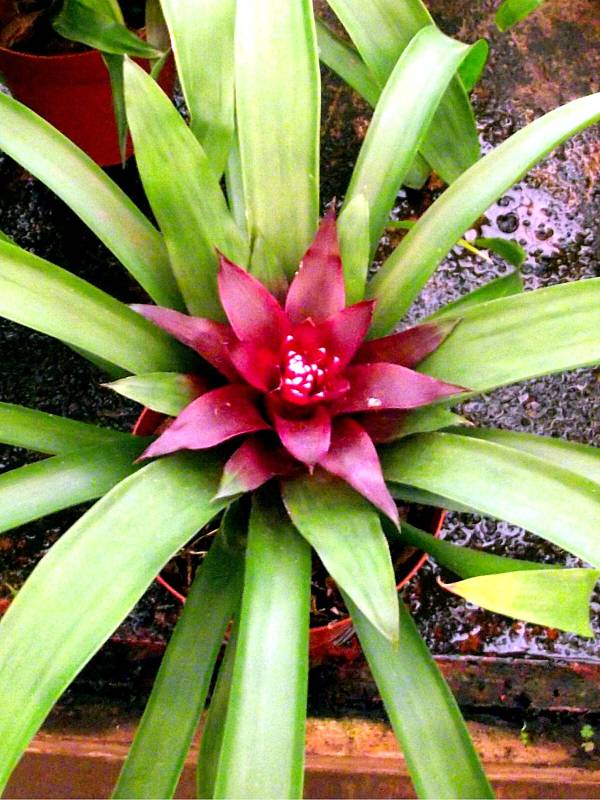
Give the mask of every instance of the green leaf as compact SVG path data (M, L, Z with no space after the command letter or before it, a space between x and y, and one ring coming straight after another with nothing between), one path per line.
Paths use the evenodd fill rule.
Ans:
M503 0L496 12L495 19L496 25L501 32L504 32L520 21L524 19L532 12L542 5L545 0Z
M385 85L403 51L421 28L432 24L433 20L421 0L378 0L368 3L359 3L354 0L329 0L329 4L340 19L354 42L365 63L381 87ZM480 150L474 116L465 89L457 76L451 82L423 142L421 154L444 181L450 183L479 158ZM481 45L478 44L473 64L481 57Z
M288 282L285 270L281 262L275 253L261 236L257 236L254 242L249 271L257 278L282 302L285 298L288 287Z
M417 796L423 798L493 798L493 792L487 780L457 704L403 603L399 602L400 643L396 645L389 642L369 621L345 593L344 598L395 734L401 746Z
M162 237L119 187L84 153L54 128L20 103L0 92L0 148L45 184L67 204L98 237L148 293L157 304L179 309L183 307L180 295L172 274L166 249Z
M431 172L431 168L425 159L421 155L417 153L404 179L404 185L410 188L419 190L424 186L428 179Z
M78 277L15 246L0 242L0 315L88 351L131 372L144 372L182 368L192 360L183 347L122 303Z
M401 522L401 533L383 520L385 530L392 535L413 546L423 550L433 556L438 563L463 578L479 577L485 575L497 575L501 573L525 570L562 569L561 565L551 565L522 560L513 559L458 545L439 539L432 535L424 532L405 522Z
M220 757L231 688L237 643L237 625L234 621L225 650L215 686L202 730L198 759L196 777L196 798L212 798L214 794L214 789Z
M316 29L320 60L366 100L373 108L377 103L381 91L379 85L354 47L335 33L321 19L316 19Z
M435 111L454 73L468 51L468 47L444 35L432 24L419 31L404 50L388 80L377 105L354 169L345 200L346 205L359 195L365 196L369 208L370 243L372 256L378 244L401 185L430 125Z
M364 297L370 257L369 216L369 206L366 198L361 194L357 194L346 206L339 217L337 223L337 229L343 266L346 294L346 305L350 305L361 301Z
M295 526L317 552L325 567L338 585L344 589L383 635L396 642L398 638L395 578L390 553L377 513L370 503L344 482L318 469L313 475L306 475L282 484L282 497Z
M309 547L294 529L279 502L276 506L264 497L254 500L250 519L243 593L237 645L227 713L213 797L263 798L267 797L294 798L302 796L308 665L308 635L311 563Z
M520 267L526 259L526 252L516 241L500 238L478 238L473 242L469 241L464 238L460 238L457 242L459 246L476 255L490 262L492 261L489 257L483 250L491 250L515 266ZM407 219L403 220L392 220L387 223L386 228L391 229L410 230L417 224L417 220ZM488 299L496 299L492 297Z
M233 46L235 11L236 5L235 0L162 0L162 6L170 33L181 86L191 118L191 129L204 149L216 177L220 178L225 167L234 132L234 67Z
M468 308L493 300L518 294L523 291L523 280L520 272L517 270L507 275L495 279L452 302L444 306L436 312L425 319L429 321L459 316Z
M17 405L0 402L0 442L10 445L48 454L63 454L83 447L106 444L111 442L126 441L130 438L129 434L62 417Z
M61 11L54 19L52 24L56 32L64 38L76 41L106 53L135 56L141 58L154 59L160 57L161 53L130 30L109 11L104 3L100 5L96 0L63 0Z
M247 242L231 217L218 180L204 151L171 102L154 80L128 58L125 63L125 86L127 115L134 143L137 163L147 196L164 235L174 272L190 313L215 319L223 317L216 286L217 262L216 248L237 264L246 265L249 253Z
M450 431L464 436L470 436L475 438L524 451L555 465L561 466L586 478L600 484L600 448L589 445L566 441L559 439L518 432L495 429L461 428Z
M210 700L210 704L203 724L199 750L196 774L196 798L213 798L215 783L217 777L232 681L238 637L240 604L238 603L230 629L216 683ZM237 541L241 529L247 534L247 507L238 501L229 506L224 515L221 528L225 539L232 533Z
M125 165L127 154L127 146L128 130L125 103L124 86L124 76L123 72L124 62L123 56L114 54L104 53L103 59L108 70L110 79L113 106L117 131L122 166Z
M148 443L147 439L132 437L127 440L84 447L77 451L59 455L14 469L0 475L0 533L47 515L102 496L138 468L133 463Z
M400 434L401 437L408 436L413 434L436 431L447 427L460 425L465 419L449 411L443 405L432 405L414 409L406 414Z
M213 458L195 453L177 455L155 461L120 483L79 520L54 546L35 569L12 603L0 625L0 735L3 757L0 763L0 788L4 785L28 743L60 695L134 605L163 566L191 536L212 518L223 506L210 501L216 491L221 467Z
M486 65L489 53L489 47L488 42L484 39L480 39L471 46L469 53L460 66L458 71L462 83L466 92L470 93L478 83L481 76Z
M217 536L201 566L188 593L183 611L170 640L128 756L124 764L113 794L113 798L169 798L173 797L191 742L199 722L227 625L240 601L243 570L243 551L228 549L221 537Z
M418 504L463 513L477 513L476 509L437 494L418 488L401 483L392 483L388 487L392 496L396 499L406 503Z
M600 278L557 285L530 292L526 292L470 307L460 309L461 322L435 352L419 365L419 370L438 378L464 386L475 392L487 391L499 386L545 374L600 363Z
M1 231L0 232L0 241L6 242L11 244L15 243L13 238L5 233Z
M242 175L241 158L237 133L234 132L234 135L227 164L225 176L228 204L234 219L239 229L247 235L247 228L246 209Z
M514 240L493 237L491 238L482 237L476 239L474 243L476 247L489 250L495 253L512 265L519 268L524 262L527 256L525 250Z
M190 403L202 393L193 375L169 372L157 372L132 376L104 385L119 394L155 411L171 416L176 416Z
M564 468L547 462L528 453L494 443L448 433L420 434L379 450L386 481L410 485L434 493L482 513L522 527L573 553L594 566L600 568L600 548L596 539L589 533L600 527L600 485Z
M433 20L424 4L416 0L375 0L369 4L359 3L354 0L328 0L329 5L340 20L353 41L367 66L381 86L385 85L395 66L398 59L413 37L422 27L433 24Z
M480 147L475 118L468 95L459 77L453 77L445 94L437 109L421 147L421 154L439 176L447 183L452 183L480 158ZM478 42L472 46L477 48Z
M382 336L389 332L410 306L436 267L463 234L489 206L555 147L568 138L600 118L600 93L575 100L541 117L512 136L467 170L434 202L386 261L369 286L369 296L378 300L371 332L372 337Z
M600 570L584 569L563 569L551 571L543 570L508 572L501 574L476 577L450 584L443 584L445 588L470 602L494 612L525 621L566 631L582 636L593 637L589 616L589 605L592 592L600 574Z
M293 275L316 230L319 207L319 159L320 81L313 13L311 0L247 0L237 4L235 40L235 74L236 108L247 219L251 238L262 237L281 261L289 278Z

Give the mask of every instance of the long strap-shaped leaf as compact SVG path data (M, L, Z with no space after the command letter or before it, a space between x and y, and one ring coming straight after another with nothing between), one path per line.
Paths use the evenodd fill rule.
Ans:
M10 445L48 454L63 454L84 447L128 440L130 435L121 432L74 420L13 404L0 402L0 442Z
M204 706L216 660L226 628L240 599L243 570L243 552L227 548L219 535L213 543L191 587L181 616L172 635L130 751L113 794L113 798L169 798L173 796L194 734Z
M158 304L181 309L183 305L170 266L166 249L161 235L125 194L86 154L40 117L12 98L0 93L0 148L44 183L68 205L114 254L131 274Z
M224 732L237 646L241 600L241 588L230 628L216 683L210 699L209 707L202 727L196 774L196 798L213 798L215 782L217 776ZM229 505L225 512L221 524L221 531L225 541L239 542L241 537L247 537L248 523L248 509L243 499Z
M544 2L544 0L504 0L497 9L495 16L495 21L499 30L503 32L524 19Z
M210 798L214 797L214 791L221 751L231 688L237 643L237 621L235 621L227 644L210 704L202 730L201 741L199 750L196 776L197 798Z
M381 92L381 88L358 53L353 46L333 32L322 20L316 19L316 29L320 60L342 78L346 83L363 97L371 106L375 107Z
M171 416L176 416L206 389L205 383L197 383L193 376L174 372L156 372L146 374L126 377L105 385L110 389L155 411Z
M60 13L53 19L53 27L64 38L79 42L103 52L118 55L126 54L148 59L155 59L161 56L161 52L138 36L126 26L119 6L110 2L98 2L98 0L64 0Z
M435 268L463 234L488 207L550 151L568 138L600 118L600 93L575 100L550 112L519 131L489 153L458 178L425 213L387 260L369 287L369 296L378 300L371 333L373 337L387 334L408 309Z
M478 392L487 391L502 385L549 373L600 363L600 278L570 283L557 285L496 300L462 310L460 322L439 349L419 365L419 370Z
M493 554L451 544L403 523L401 539L417 547L423 547L435 557L437 561L465 579L456 583L444 584L446 588L458 595L487 609L515 618L565 630L586 636L592 636L589 617L590 594L600 574L598 570L582 569L566 569L559 565L550 565L501 557ZM548 569L553 573L549 577L544 574Z
M167 96L153 79L131 60L125 59L125 87L127 114L135 147L136 158L146 193L164 235L174 273L189 311L196 315L217 318L223 316L216 287L217 259L216 249L243 266L248 260L248 246L244 236L237 227L229 211L218 180L204 151Z
M313 13L311 0L245 0L237 4L235 40L235 77L237 118L247 218L251 237L262 236L284 265L289 276L293 274L315 232L319 210L319 160L320 80Z
M154 462L123 481L81 518L54 546L36 568L16 597L0 625L0 739L2 746L0 765L0 789L4 785L31 738L63 691L131 609L165 563L192 535L215 515L223 505L210 501L217 489L220 466L213 458L180 454Z
M433 556L439 564L449 569L457 575L465 579L487 575L494 575L506 572L515 572L520 570L561 569L561 565L543 564L524 560L514 559L454 544L422 531L407 523L401 522L401 533L390 525L386 526L386 531L402 541L423 550Z
M85 447L80 450L23 466L0 475L0 533L49 514L102 496L136 469L134 462L147 444L147 440L130 437L130 441Z
M122 303L78 277L14 245L0 242L0 315L87 351L132 372L146 372L177 369L184 371L191 361L185 349L153 325Z
M289 522L279 501L278 506L264 498L254 501L250 518L242 605L231 689L214 793L215 798L297 798L302 796L308 664L308 627L310 596L310 548Z
M403 603L399 602L400 643L395 646L378 632L348 596L344 594L344 599L349 610L363 649L396 736L402 748L417 795L421 798L491 798L493 794L482 768L457 704Z
M283 483L282 493L285 504L295 526L316 551L329 573L340 587L353 597L354 601L377 628L390 640L398 640L395 579L388 545L382 530L378 514L370 503L340 479L318 470L312 476L308 475Z
M355 166L346 197L346 203L351 203L356 196L364 196L368 202L371 245L371 256L377 247L399 189L426 133L435 111L452 77L468 51L468 47L444 35L434 25L427 25L419 31L404 50L386 84L378 103Z
M597 483L522 451L489 442L448 433L428 433L419 435L382 449L381 458L386 480L418 487L469 507L479 512L519 525L571 552L596 567L600 567L600 544L593 534L600 527L600 489Z
M592 592L600 574L600 570L573 568L567 568L553 571L543 570L517 571L471 578L444 585L448 590L470 602L494 612L535 624L546 626L588 637L594 636L590 623L590 601Z
M347 306L364 299L370 258L369 204L366 197L361 194L355 194L354 198L346 204L337 222L337 228L344 275Z
M234 74L233 44L236 0L162 0L162 7L170 33L179 78L191 119L191 129L202 145L217 178L223 173L232 141L234 129Z
M600 485L600 448L589 445L543 436L499 429L465 428L456 428L449 432L465 436L469 436L520 450L567 469L595 482Z
M356 45L361 56L381 87L385 85L398 59L413 37L422 27L432 24L433 20L421 0L372 0L368 3L357 0L328 0L329 4L338 16ZM448 184L476 161L480 153L475 121L466 92L458 78L453 78L447 92L423 141L421 152L425 159Z

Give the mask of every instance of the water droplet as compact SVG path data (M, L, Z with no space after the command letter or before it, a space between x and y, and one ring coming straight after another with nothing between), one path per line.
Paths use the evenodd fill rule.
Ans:
M381 400L377 398L372 397L368 399L367 404L368 408L375 408L380 407L382 406L382 402Z
M498 216L496 221L499 228L502 232L507 233L514 233L517 229L519 225L519 221L517 215L511 212L506 214Z

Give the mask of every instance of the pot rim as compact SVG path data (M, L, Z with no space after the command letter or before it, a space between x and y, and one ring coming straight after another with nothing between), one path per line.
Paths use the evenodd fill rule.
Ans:
M81 59L90 60L95 60L102 57L100 52L94 49L88 48L84 50L66 53L43 54L31 53L11 48L0 46L0 54L5 54L6 56L29 61L65 61Z

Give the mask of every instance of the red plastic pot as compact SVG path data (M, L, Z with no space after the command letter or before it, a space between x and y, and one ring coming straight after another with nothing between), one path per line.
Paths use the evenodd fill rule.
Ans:
M88 50L69 54L47 55L30 54L0 47L0 72L13 95L19 100L57 128L103 167L118 164L121 160L108 71L98 50ZM172 59L167 62L160 76L159 83L165 91L172 92L175 73ZM136 60L141 65L148 69L148 62ZM129 141L127 152L128 157L133 152Z
M331 658L343 659L349 661L353 660L360 655L361 651L357 638L352 633L352 620L348 617L324 626L311 628L309 645L310 657L312 664L319 663ZM427 559L428 555L415 549L407 557L400 569L398 589L404 587L420 569ZM149 409L144 408L133 429L134 435L145 436L155 433L159 425L165 420L165 416ZM446 513L443 509L432 509L431 516L426 527L437 537L440 533Z

